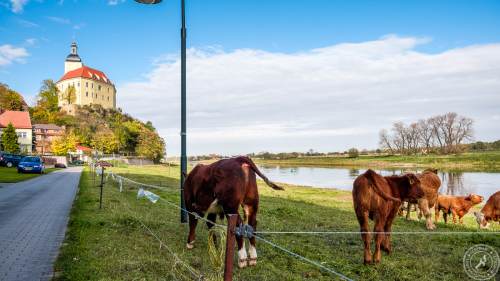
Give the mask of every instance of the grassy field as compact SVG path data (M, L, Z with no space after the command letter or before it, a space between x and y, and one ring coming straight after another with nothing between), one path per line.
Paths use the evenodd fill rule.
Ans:
M170 254L140 225L142 221L169 247L183 260L207 276L214 272L207 255L207 230L204 224L198 223L196 244L194 250L186 250L185 243L188 226L179 224L179 210L159 201L155 205L145 199L136 199L138 186L128 185L125 191L120 194L116 184L109 181L104 188L104 208L99 211L99 188L93 185L91 174L86 169L81 177L80 189L72 210L66 239L56 264L56 280L194 280L175 262ZM399 217L395 222L393 231L418 231L423 233L411 235L393 235L393 254L383 256L381 265L363 266L362 261L362 242L358 234L300 235L263 235L268 239L286 248L356 280L469 280L463 271L462 260L464 252L474 244L483 243L500 249L500 237L495 234L429 235L424 228L424 223L416 221L414 214L414 220L408 221ZM260 183L261 202L258 218L260 231L358 231L359 227L353 211L350 192L285 185L286 191L275 191ZM338 280L334 276L289 256L275 248L258 241L259 260L257 266L240 270L235 267L234 280ZM153 191L169 201L178 202L178 183L177 170L158 166L136 168L113 168L114 172L141 182L164 186L167 191ZM477 227L472 215L467 215L463 226L438 224L438 230L447 232L466 231L477 232ZM497 223L490 231L500 231Z
M392 156L361 156L357 158L339 157L306 157L290 159L276 160L268 160L254 159L260 164L298 165L303 166L344 166L388 168L421 168L432 167L445 170L483 171L500 171L500 151L492 151L488 152L478 152L448 155L429 155L407 156L394 155Z
M40 174L36 174L32 173L28 174L21 174L17 173L17 169L15 168L0 167L0 182L5 183L13 183L22 181L36 177L40 176ZM53 168L49 168L45 170L46 174L54 171L58 169Z

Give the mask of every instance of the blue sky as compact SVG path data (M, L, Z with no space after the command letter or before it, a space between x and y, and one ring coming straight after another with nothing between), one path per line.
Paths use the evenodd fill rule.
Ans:
M253 54L263 52L276 58L286 56L293 58L315 54L314 49L351 44L365 44L378 41L394 43L400 53L387 53L395 59L414 52L430 58L458 49L499 44L500 40L500 1L330 1L326 0L258 1L187 0L188 46L193 48L191 57L202 66L223 67L222 60L242 58L240 50L252 50ZM179 51L179 1L167 1L155 6L140 5L130 0L86 0L45 1L41 0L0 0L0 51L7 45L17 50L15 55L0 57L0 81L23 93L28 98L36 94L42 80L48 78L56 80L62 76L64 58L68 54L71 41L75 39L79 45L79 52L85 64L104 71L118 87L118 104L128 111L144 119L152 119L172 144L172 151L176 151L176 119L159 119L134 107L133 99L161 93L161 84L154 84L155 74L167 69L176 69L176 57ZM198 153L216 152L241 153L256 150L272 150L277 151L317 149L322 150L341 150L352 144L367 147L376 147L376 140L353 142L353 138L360 138L356 134L339 141L339 145L329 145L326 134L320 143L307 139L287 147L281 147L284 135L264 141L258 146L244 145L240 139L224 146L227 150L219 148L215 137L212 146L202 145L209 133L200 133L200 141L193 137L192 150ZM390 127L391 122L425 117L424 113L418 111L413 114L396 113L392 118L380 121L380 126ZM192 111L193 134L211 128L202 124L206 116L197 121L196 116L206 114L209 110ZM499 136L487 132L492 125L479 122L477 138L491 139ZM350 130L345 123L304 124L321 130L337 127L342 130ZM258 124L286 124L291 116L285 112L273 120L261 119ZM221 129L224 118L210 115L214 125L212 132ZM199 89L192 85L193 95L210 95L211 89ZM485 82L478 86L484 92L494 91L494 86ZM178 90L172 82L163 89L178 96ZM465 104L457 104L448 110L466 109ZM237 73L240 65L224 64L234 68L228 73ZM194 82L200 79L195 71L188 73ZM230 100L220 100L224 108L235 103ZM442 62L425 67L436 69L448 63ZM233 126L249 126L249 121L242 120ZM478 89L464 92L464 96L477 94ZM294 64L288 60L282 62L284 67L290 67ZM380 92L394 88L394 84L389 83ZM362 49L358 56L363 56L372 49ZM404 38L416 40L407 47ZM479 63L488 63L486 53ZM254 91L259 91L274 84L270 83ZM487 71L497 71L488 64ZM177 109L175 105L171 109L174 116ZM478 105L477 112L487 105ZM193 100L193 109L199 108ZM234 79L246 79L236 75ZM193 69L199 68L193 62ZM219 90L240 90L233 88ZM357 125L361 122L350 120ZM393 37L399 40L386 40Z

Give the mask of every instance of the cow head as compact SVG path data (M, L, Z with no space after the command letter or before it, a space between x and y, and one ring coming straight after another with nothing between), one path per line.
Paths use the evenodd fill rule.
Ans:
M474 205L477 204L481 203L483 200L483 196L482 196L475 194L469 194L465 199L472 202Z
M474 212L474 216L476 217L476 221L481 229L485 229L489 227L489 224L485 218L484 214L481 212Z
M421 187L421 183L419 179L413 173L409 173L404 175L407 181L408 186L408 190L407 197L410 199L418 199L423 197L424 195L423 189Z

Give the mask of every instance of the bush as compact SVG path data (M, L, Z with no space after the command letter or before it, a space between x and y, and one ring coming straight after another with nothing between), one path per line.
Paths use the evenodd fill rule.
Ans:
M348 150L348 157L351 158L357 158L359 156L359 152L358 149L354 148L352 148Z

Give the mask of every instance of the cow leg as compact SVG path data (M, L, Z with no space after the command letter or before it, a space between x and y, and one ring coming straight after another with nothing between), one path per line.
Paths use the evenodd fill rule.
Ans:
M245 205L244 207L244 211L248 220L248 224L252 227L254 231L256 231L257 223L257 213L258 205L254 203L254 206L249 205ZM249 258L248 265L251 266L255 266L257 263L257 255L256 244L256 240L255 236L254 236L249 239L250 244L249 249Z
M446 210L444 211L443 212L443 217L445 224L447 224L447 220L448 214Z
M194 248L195 236L195 232L198 220L193 214L189 213L189 233L187 242L186 247L188 249L192 249Z
M452 216L453 220L453 223L456 224L456 220L457 214L455 210L453 209L451 209Z
M407 205L407 209L406 220L410 220L411 218L411 209L412 203L408 202Z
M428 230L432 230L435 229L435 225L433 224L432 219L431 213L429 209L428 202L426 199L422 199L418 200L419 207L418 205L420 212L424 214L426 219L426 227ZM419 215L419 220L421 216L422 215Z
M384 231L384 221L382 218L384 217L379 214L375 221L374 233L375 232L376 232L375 237L375 250L373 260L374 263L380 263L381 259L381 245L385 238L386 237Z
M368 211L363 211L359 212L356 212L358 221L360 225L361 238L362 238L364 245L364 264L371 264L372 262L372 256L370 247L371 237L369 231L369 215Z
M436 205L435 210L435 223L438 223L439 222L440 210Z

